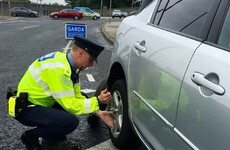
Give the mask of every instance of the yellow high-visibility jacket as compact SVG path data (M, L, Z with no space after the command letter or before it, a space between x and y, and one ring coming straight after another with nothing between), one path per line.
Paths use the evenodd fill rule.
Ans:
M94 95L92 98L88 99L83 96L80 91L80 82L73 84L71 77L71 67L67 59L66 54L59 52L53 52L42 57L33 62L30 66L21 80L18 86L18 90L17 95L18 96L20 92L28 92L28 99L31 103L45 107L52 107L56 102L60 104L67 112L77 115L82 114L87 114L95 112L99 110L99 106L97 98Z

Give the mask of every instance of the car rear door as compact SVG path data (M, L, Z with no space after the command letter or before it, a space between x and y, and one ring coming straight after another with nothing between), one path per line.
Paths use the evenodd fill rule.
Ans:
M26 16L27 15L26 11L27 9L20 7L18 8L16 8L15 11L18 17L19 16Z
M213 24L208 41L204 42L196 51L192 59L185 76L181 90L176 123L176 128L185 138L187 140L193 143L198 149L219 150L228 150L230 146L230 106L230 56L230 18L229 1L227 0L223 0L221 4ZM182 141L178 142L175 137L174 143L176 150Z
M70 9L69 9L67 13L66 14L66 18L73 18L74 14L75 16L75 11Z
M133 37L133 45L131 52L129 74L129 90L131 116L136 128L140 131L140 135L145 139L147 139L147 143L153 148L158 149L172 149L175 131L174 129L179 98L180 96L181 86L184 75L192 57L195 51L200 45L202 42L201 36L207 32L201 33L202 29L208 15L214 15L207 12L211 6L210 0L205 0L201 2L198 0L187 0L183 1L173 0L169 1L163 0L161 1L155 1L136 16L136 20L131 22L135 22L133 29L129 31L129 36ZM181 149L192 149L185 142L181 144ZM148 20L151 16L156 19ZM153 12L156 5L158 9ZM197 9L194 13L194 6Z

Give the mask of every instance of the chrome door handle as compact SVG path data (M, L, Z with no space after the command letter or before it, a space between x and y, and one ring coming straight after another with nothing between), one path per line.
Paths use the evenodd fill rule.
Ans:
M135 48L140 51L145 52L146 52L147 48L145 46L145 41L140 42L136 41L134 45Z
M191 80L196 84L199 86L203 86L211 90L215 93L219 95L223 95L225 93L225 89L220 85L212 82L205 78L205 76L203 74L195 72L191 77Z

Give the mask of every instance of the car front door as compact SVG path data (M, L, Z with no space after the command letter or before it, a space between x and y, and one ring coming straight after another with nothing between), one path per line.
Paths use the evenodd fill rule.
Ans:
M86 17L87 18L93 18L93 13L90 9L86 8L84 12L84 14Z
M173 139L173 129L175 121L177 106L181 83L187 66L195 49L199 46L200 42L192 40L164 30L155 27L145 22L138 21L134 22L136 26L132 36L137 35L134 41L131 55L129 76L131 99L132 99L131 104L133 121L139 130L144 133L145 139L152 139L148 142L154 145L151 146L158 149L167 149L172 147Z
M21 13L20 11L21 15L22 16L28 16L29 14L29 10L25 8L21 8Z

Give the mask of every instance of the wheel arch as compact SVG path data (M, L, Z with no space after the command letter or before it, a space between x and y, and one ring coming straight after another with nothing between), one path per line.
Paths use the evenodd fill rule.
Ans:
M108 89L109 90L111 90L111 88L115 81L119 79L125 79L126 85L127 85L125 73L123 68L121 64L117 62L115 63L111 66L109 75L107 83Z
M34 17L37 16L33 13L30 13L29 16L30 17Z

